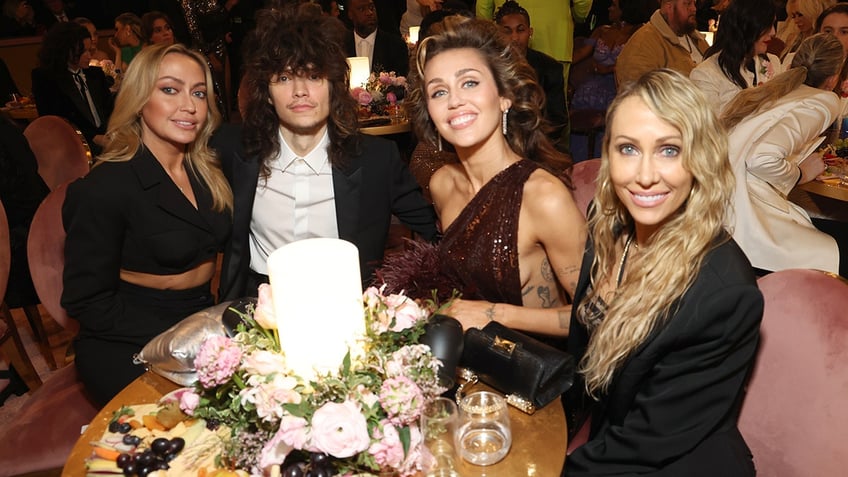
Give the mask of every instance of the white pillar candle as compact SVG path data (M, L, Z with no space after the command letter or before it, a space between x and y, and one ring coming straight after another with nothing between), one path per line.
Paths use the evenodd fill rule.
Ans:
M350 82L349 87L352 89L360 86L364 87L367 82L370 75L370 61L368 57L348 57L347 60L350 67Z
M356 341L364 336L365 328L358 250L352 243L340 239L315 238L297 241L276 250L268 257L268 269L273 298L273 306L279 332L281 348L285 356L287 367L294 373L308 380L314 378L317 373L336 373L350 347L352 355L357 356Z
M409 43L413 44L417 44L420 30L420 26L410 26L409 29Z

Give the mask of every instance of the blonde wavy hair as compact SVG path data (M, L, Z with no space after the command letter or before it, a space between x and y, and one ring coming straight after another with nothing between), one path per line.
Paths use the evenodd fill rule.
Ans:
M604 138L598 184L589 225L596 253L590 274L592 286L584 300L597 299L598 284L615 280L620 257L616 244L635 229L633 218L617 195L610 177L609 151L611 147L611 129L622 102L631 97L640 99L657 117L678 129L682 136L681 159L683 168L693 175L693 184L687 200L669 221L652 235L640 254L627 261L628 276L618 287L603 320L591 334L587 350L580 364L580 371L584 374L587 393L594 397L606 393L616 371L643 342L673 314L676 304L692 284L708 251L729 238L723 228L725 215L732 198L735 182L728 156L726 133L716 118L706 98L685 76L668 69L657 69L623 87L608 109L606 120L608 131Z
M810 21L811 27L814 33L816 28L816 21L822 12L836 3L836 0L790 0L786 2L786 7L787 15L790 4L794 4L797 8L798 12ZM803 36L792 19L787 16L786 23L786 27L781 39L785 41L786 45L784 49L779 56L782 60L789 53L797 50L801 42L808 36Z
M131 160L143 145L142 136L142 120L140 112L149 100L158 80L159 68L165 57L170 54L179 54L188 57L200 65L204 72L208 88L206 100L208 107L206 119L195 140L187 146L184 160L190 172L200 177L210 190L213 200L213 208L217 211L232 210L233 196L215 153L208 145L209 138L221 123L221 116L217 109L210 71L204 58L197 53L180 44L171 45L154 45L146 47L134 58L123 79L107 129L107 145L98 160L104 162L119 162Z
M776 101L803 84L819 89L829 77L840 73L845 57L842 45L834 35L827 33L818 33L808 37L802 41L792 61L790 70L755 88L750 88L740 91L726 107L721 118L724 127L730 130L747 117L769 109Z

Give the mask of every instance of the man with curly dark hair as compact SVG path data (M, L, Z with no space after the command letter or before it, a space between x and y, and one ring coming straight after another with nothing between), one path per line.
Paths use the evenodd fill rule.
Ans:
M113 97L110 91L111 82L99 67L89 67L91 38L87 29L78 23L60 22L50 29L44 39L39 54L39 66L32 71L32 90L39 115L56 115L68 120L80 129L95 154L99 153L101 147L105 145L105 137L106 127L113 108Z
M246 75L242 84L245 100L243 126L226 126L213 140L234 193L233 234L224 256L219 299L223 300L255 294L258 284L267 281L267 257L276 249L290 242L313 237L340 238L354 243L359 249L362 277L367 280L373 269L382 259L392 214L424 239L432 240L436 234L434 210L424 199L417 183L401 159L396 145L390 141L361 134L358 127L358 105L349 92L349 70L342 47L344 28L338 20L293 5L261 11L257 17L257 27L245 43L244 60Z

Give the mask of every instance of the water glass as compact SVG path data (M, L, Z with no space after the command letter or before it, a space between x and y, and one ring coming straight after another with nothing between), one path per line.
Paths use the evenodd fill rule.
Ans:
M455 467L455 453L453 440L456 430L459 418L456 405L452 400L440 397L426 404L421 417L421 428L424 438L424 443L434 457L433 465L426 472L424 477L460 477Z
M459 403L460 412L459 427L455 435L455 444L462 458L472 464L484 466L496 463L503 459L508 452L511 445L511 431L506 400L496 393L485 391L479 391L466 395Z

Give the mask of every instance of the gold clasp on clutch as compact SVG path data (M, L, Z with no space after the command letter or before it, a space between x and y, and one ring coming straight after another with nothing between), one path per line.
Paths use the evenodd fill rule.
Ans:
M495 348L500 350L508 355L511 355L517 345L514 342L507 339L502 338L496 335L494 338L492 346Z

